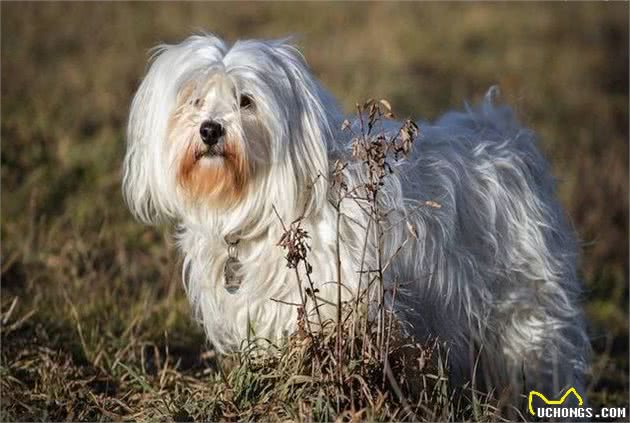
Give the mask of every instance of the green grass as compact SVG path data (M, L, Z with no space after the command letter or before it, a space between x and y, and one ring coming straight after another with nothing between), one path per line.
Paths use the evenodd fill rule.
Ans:
M120 168L124 151L124 130L130 99L145 69L148 48L161 41L175 42L196 30L207 29L228 38L297 36L296 40L316 74L350 112L355 102L368 98L389 98L399 116L430 118L465 101L478 99L491 84L500 83L504 99L515 107L522 120L537 131L559 181L559 195L583 242L582 273L587 289L585 301L596 353L588 396L595 405L628 405L628 3L427 4L186 3L2 3L1 64L2 291L1 420L229 419L333 419L339 413L316 395L329 389L325 382L299 383L288 391L286 378L303 359L288 363L282 355L270 366L220 364L209 349L198 326L192 320L180 281L180 265L167 228L148 228L132 221L120 194ZM384 419L402 416L399 402L391 394L366 407L363 419ZM467 419L493 419L491 412L460 414ZM455 418L452 410L440 415L441 419Z

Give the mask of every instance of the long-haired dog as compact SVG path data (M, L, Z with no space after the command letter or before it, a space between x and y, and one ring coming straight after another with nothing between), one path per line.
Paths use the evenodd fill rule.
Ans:
M588 341L579 301L581 286L576 273L577 250L575 237L554 197L554 183L546 162L536 147L533 133L519 125L507 107L493 105L491 92L479 106L446 114L434 123L419 123L419 134L411 154L392 169L379 200L386 229L381 239L364 244L368 216L360 206L348 200L337 210L330 175L336 159L349 156L349 135L341 129L344 119L333 97L316 81L298 51L284 40L246 40L229 45L213 35L192 36L179 44L159 46L131 105L123 180L124 196L133 214L144 223L172 222L177 225L177 242L184 255L183 278L191 302L212 344L221 352L238 349L251 334L276 341L296 330L298 310L287 303L300 303L299 273L287 267L282 249L277 247L285 223L299 219L309 234L311 278L323 300L336 301L338 276L343 282L343 300L351 299L359 288L361 268L376 268L375 242L379 243L383 260L389 261L385 281L402 285L393 307L417 339L436 337L448 344L450 373L463 381L481 367L490 373L490 387L539 388L549 396L570 385L580 387L588 361ZM350 185L364 179L364 166L348 166L341 172ZM320 313L334 319L333 307L323 307ZM440 207L421 207L427 202L435 202Z

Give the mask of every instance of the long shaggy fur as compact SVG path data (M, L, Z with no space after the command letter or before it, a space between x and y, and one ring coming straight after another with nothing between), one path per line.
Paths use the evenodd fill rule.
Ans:
M349 136L340 129L343 118L333 98L315 80L297 50L285 41L242 40L230 46L212 35L193 36L176 45L162 45L156 49L152 64L132 102L122 188L131 211L143 222L155 223L166 219L176 223L178 244L185 257L183 274L188 296L212 344L222 352L237 349L251 336L278 340L296 329L297 308L273 300L299 304L300 295L294 270L287 268L283 251L276 246L283 231L279 217L286 223L304 215L302 226L311 234L309 260L320 297L335 301L337 293L335 194L328 179L334 159L349 159ZM570 384L580 386L588 361L588 341L579 304L580 283L576 274L577 242L554 196L554 183L545 160L536 148L534 134L517 123L508 107L493 105L493 89L479 106L448 113L433 123L419 123L420 134L411 156L396 166L393 175L387 177L379 203L387 217L383 253L386 261L393 256L385 281L402 286L395 305L399 317L418 339L436 336L448 344L451 374L462 381L472 377L475 368L491 388L539 388L551 395ZM363 257L363 245L369 218L356 202L343 201L340 231L343 297L350 300L359 288L359 266L376 267L375 238ZM197 132L202 120L211 118L221 122L226 129L223 156L195 158L205 150ZM232 294L223 289L223 270L228 254L225 238L237 238L243 281L240 291ZM365 168L352 162L342 174L349 187L365 181ZM244 110L239 107L239 97L245 93L253 99L254 107ZM323 307L323 317L334 318L334 307ZM408 224L416 230L417 238L409 238ZM441 207L426 207L427 200Z

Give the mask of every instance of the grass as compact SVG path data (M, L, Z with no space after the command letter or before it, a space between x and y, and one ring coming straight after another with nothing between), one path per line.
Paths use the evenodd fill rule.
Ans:
M290 380L290 375L308 375L309 347L295 348L297 356L288 357L281 351L266 363L256 356L230 360L215 357L193 320L180 283L180 265L167 228L146 228L132 221L120 195L120 167L124 151L124 128L130 99L146 66L147 49L160 41L177 41L196 29L208 29L230 39L301 34L296 40L317 75L349 112L357 99L389 98L399 114L429 119L467 99L478 99L491 84L500 83L506 101L514 105L522 120L541 134L541 143L559 180L559 195L583 241L582 273L587 288L585 303L596 353L588 396L593 405L628 405L628 4L432 4L266 4L2 3L1 72L2 283L1 292L2 346L0 366L1 420L143 420L256 419L331 420L338 416L371 420L409 417L394 391L371 389L362 404L347 404L339 410L325 378ZM477 410L453 409L454 402L439 404L439 397L427 398L421 418L495 420L493 409Z

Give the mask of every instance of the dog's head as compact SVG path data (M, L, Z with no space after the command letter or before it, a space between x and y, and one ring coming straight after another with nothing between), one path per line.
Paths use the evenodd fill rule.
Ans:
M142 221L154 223L165 217L179 219L194 211L223 212L231 208L248 209L265 205L268 210L273 202L281 202L295 208L306 206L306 211L316 209L325 198L325 185L312 183L328 168L326 146L332 135L333 118L337 113L335 104L311 75L299 52L284 40L272 41L251 40L238 42L230 47L217 37L203 35L190 37L178 45L164 45L157 47L149 70L132 102L127 135L127 148L123 173L123 190L130 209Z

